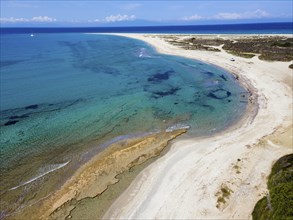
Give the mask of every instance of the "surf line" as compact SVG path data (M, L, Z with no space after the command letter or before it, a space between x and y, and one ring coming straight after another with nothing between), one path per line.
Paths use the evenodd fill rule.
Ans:
M55 164L58 165L54 168L44 173L29 180L17 186L10 188L9 191L14 190L20 187L28 184L46 175L59 169L67 165L70 161L67 161L67 162L60 164Z

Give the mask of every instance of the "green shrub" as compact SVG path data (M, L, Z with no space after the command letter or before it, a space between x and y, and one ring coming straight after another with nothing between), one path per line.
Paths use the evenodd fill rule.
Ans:
M252 214L253 219L260 220L264 220L268 219L269 215L268 217L268 213L270 212L266 211L268 209L267 202L267 197L264 197L260 200L259 200L255 206L255 207Z
M271 45L273 46L284 47L292 47L293 45L293 43L289 41L280 41L279 42L275 42Z
M252 214L253 219L258 220L277 220L282 219L293 220L293 154L289 154L279 159L274 165L268 180L268 187L269 191L270 205L267 197L264 197L260 200L256 204Z

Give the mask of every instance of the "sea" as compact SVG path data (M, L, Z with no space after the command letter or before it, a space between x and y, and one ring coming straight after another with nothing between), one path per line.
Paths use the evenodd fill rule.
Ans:
M273 23L253 23L245 24L247 23L237 24L227 24L205 25L187 25L181 26L177 25L173 26L151 26L109 27L75 27L39 28L35 27L27 28L0 28L1 34L20 33L86 33L158 33L165 34L169 33L182 34L293 34L293 22L275 22Z
M212 135L227 128L240 119L247 107L248 93L229 72L223 69L195 60L158 53L152 46L141 41L118 36L103 34L86 34L90 32L104 32L95 28L1 28L0 129L1 164L0 195L1 219L39 202L48 197L54 190L62 185L65 179L70 177L78 167L87 161L95 154L100 152L112 143L129 138L186 126L190 127L187 135L196 137ZM171 33L164 28L159 32L156 27L150 32L163 33ZM120 32L119 28L111 32Z

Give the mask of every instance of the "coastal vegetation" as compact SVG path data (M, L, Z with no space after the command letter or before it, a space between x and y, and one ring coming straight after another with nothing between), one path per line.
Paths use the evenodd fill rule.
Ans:
M230 196L232 192L233 191L226 186L227 185L222 185L220 189L216 194L217 198L218 196L217 203L216 207L219 208L223 205L226 204L226 203Z
M247 58L251 58L258 55L260 60L275 61L283 61L287 62L293 60L293 55L292 51L293 47L293 39L285 36L244 36L238 37L236 36L228 39L225 35L220 35L219 34L217 38L213 38L207 35L191 36L187 35L181 36L171 36L159 36L165 39L172 44L188 50L195 50L216 51L221 51L220 48L234 55Z
M230 41L226 42L222 49L232 53L246 54L249 53L259 54L259 59L263 60L274 61L289 61L293 60L292 48L293 44L293 38L279 37L268 37L254 38L255 37L248 38L239 38L234 41Z
M228 52L231 53L233 55L242 57L247 58L251 58L257 55L253 53L246 53L240 52L236 52L232 51L234 52Z
M268 179L268 188L269 192L267 196L263 197L262 199L258 201L253 211L252 215L254 220L261 220L272 219L270 220L279 219L292 219L293 213L293 154L289 154L281 158L273 165L271 173Z

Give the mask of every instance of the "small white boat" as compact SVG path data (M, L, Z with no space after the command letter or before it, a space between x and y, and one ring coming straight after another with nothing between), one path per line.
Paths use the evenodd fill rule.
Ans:
M34 34L30 34L30 37L34 37Z

